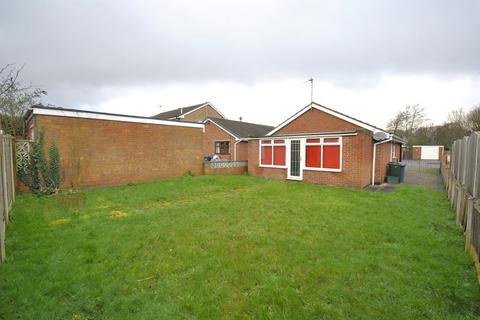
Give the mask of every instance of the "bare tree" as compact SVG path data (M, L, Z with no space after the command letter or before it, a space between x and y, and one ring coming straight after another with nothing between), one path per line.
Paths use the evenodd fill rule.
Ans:
M462 107L454 110L450 111L447 117L447 122L450 123L454 124L459 127L464 128L468 128L468 118L467 114Z
M408 139L413 136L414 132L424 124L428 119L426 115L423 107L421 107L417 104L418 105L406 105L403 110L398 111L394 117L389 121L387 126L389 131L395 134L404 136Z
M467 116L468 125L472 131L480 131L480 104L474 106L469 112Z
M415 105L407 105L405 108L406 117L405 126L404 128L407 135L410 135L423 124L428 120L424 108L417 104Z
M19 81L19 76L24 67L23 65L19 68L17 70L13 64L8 64L1 68L0 69L0 121L1 129L6 133L15 136L23 135L23 116L30 106L39 102L41 96L46 95L45 91L37 87L30 85L26 85Z
M397 134L399 130L405 126L405 121L407 120L407 116L406 112L404 110L397 112L397 114L387 123L387 129L394 134Z
M2 96L13 88L17 82L20 73L24 67L24 65L17 69L15 69L13 64L6 64L6 65L0 68L0 96Z

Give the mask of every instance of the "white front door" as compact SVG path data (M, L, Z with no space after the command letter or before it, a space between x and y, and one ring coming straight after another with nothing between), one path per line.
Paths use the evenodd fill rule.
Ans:
M422 146L421 149L421 159L424 160L438 160L439 158L439 147L437 146Z
M288 169L287 177L288 179L297 180L302 180L303 178L302 152L302 142L299 138L298 140L287 140L289 148L288 155L289 155L288 160L287 171Z

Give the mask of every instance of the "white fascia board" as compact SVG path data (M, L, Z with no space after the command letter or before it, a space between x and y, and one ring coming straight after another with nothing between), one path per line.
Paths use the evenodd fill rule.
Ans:
M59 116L68 117L90 119L113 121L126 122L139 123L160 125L171 126L183 127L198 128L204 128L203 124L181 122L177 121L172 121L162 120L150 118L139 118L128 116L117 115L99 114L79 111L61 110L46 109L34 108L32 114L37 115Z
M310 104L300 111L294 116L288 119L275 128L266 135L269 136L276 132L290 123L302 115L311 108L314 108L321 111L358 126L373 132L384 132L390 136L389 133L354 119L334 111L315 104Z
M319 110L334 116L343 120L351 123L368 130L374 132L384 132L390 136L390 134L389 133L359 121L338 113L334 111L317 105L313 105L313 107Z
M214 121L210 119L206 119L203 123L211 122L213 124L235 138L237 140L241 140L241 139L226 129L220 125L218 124Z
M384 143L393 141L392 138L389 138L375 143L373 144L376 145L383 144Z
M266 136L269 136L276 132L299 117L307 111L313 106L311 105L309 105L305 107L296 114L293 116L289 118L280 124L271 131L266 134Z
M347 133L318 133L300 134L302 133L296 134L282 135L270 136L251 138L247 139L250 140L256 140L283 139L294 139L303 138L324 137L330 137L351 136L356 136L359 134L356 132Z

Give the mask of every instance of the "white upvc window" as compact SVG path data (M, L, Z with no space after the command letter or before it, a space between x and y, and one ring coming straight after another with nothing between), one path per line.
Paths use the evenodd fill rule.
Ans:
M305 170L323 171L340 172L342 171L342 137L321 137L313 138L306 138L305 149Z
M259 166L261 167L282 168L286 168L286 144L284 139L264 139L259 141Z

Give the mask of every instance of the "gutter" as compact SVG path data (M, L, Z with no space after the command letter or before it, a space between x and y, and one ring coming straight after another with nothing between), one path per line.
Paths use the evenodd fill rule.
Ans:
M371 185L374 186L375 182L375 171L376 153L376 147L377 145L392 141L393 141L392 137L391 137L387 139L373 144L373 151L372 168L372 181ZM391 157L391 152L390 155Z

